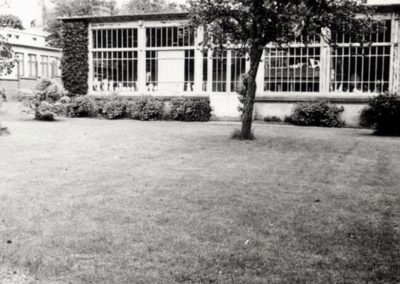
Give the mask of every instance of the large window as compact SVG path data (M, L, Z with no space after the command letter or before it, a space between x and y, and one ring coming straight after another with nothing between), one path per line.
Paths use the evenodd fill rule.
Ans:
M236 51L232 51L231 54L231 92L236 92L240 90L243 80L243 78L246 73L246 57L242 54L241 53Z
M29 54L28 56L29 74L30 77L37 77L37 69L38 67L37 56L33 54Z
M126 29L101 29L92 31L93 38L92 39L93 76L92 87L94 92L133 92L138 91L137 81L138 79L138 53L137 49L138 43L138 36L136 28L128 28Z
M22 53L16 53L16 57L18 64L18 77L23 77L25 74L24 68L25 70L24 54Z
M152 50L146 52L146 81L147 91L184 91L189 92L194 91L194 50Z
M320 89L320 84L319 80L320 76L320 47L314 46L298 46L282 49L273 47L267 48L265 54L264 91L275 92L318 92Z
M128 92L137 91L137 51L116 51L112 52L93 52L93 64L94 72L93 89L94 91L109 92Z
M357 43L353 43L350 37L344 34L333 34L333 39L338 42L338 46L331 49L330 92L349 92L356 93L367 92L376 93L388 91L389 87L390 58L391 40L391 21L386 21L380 24L380 28L370 34L369 39L372 43L362 46Z
M189 28L182 26L173 26L169 27L152 27L146 28L146 85L147 91L167 91L190 92L194 91L194 78L195 70L194 50L192 46L194 46L194 36Z
M132 28L130 29L109 29L93 30L93 48L96 49L123 48L137 48L137 29Z
M226 92L227 90L227 51L216 51L213 53L212 60L212 91L215 92Z

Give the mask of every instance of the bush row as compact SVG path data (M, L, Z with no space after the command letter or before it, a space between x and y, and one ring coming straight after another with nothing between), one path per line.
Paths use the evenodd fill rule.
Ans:
M116 96L105 98L97 99L87 96L79 96L72 99L69 104L68 111L70 117L100 117L108 119L118 119L126 117L139 120L157 120L170 117L175 120L186 121L208 121L211 116L211 109L209 100L205 98L191 98L187 97L172 99L170 103L171 107L169 113L165 114L163 100L148 96L139 97L129 100Z

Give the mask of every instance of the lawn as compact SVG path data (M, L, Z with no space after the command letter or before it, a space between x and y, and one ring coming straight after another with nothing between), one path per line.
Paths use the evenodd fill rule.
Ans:
M189 283L400 283L400 138L372 136L370 130L308 128L255 124L256 141L248 142L230 140L229 135L237 125L230 123L200 123L117 121L89 119L62 119L56 122L36 122L24 116L14 118L0 115L12 135L0 136L0 277L9 283Z

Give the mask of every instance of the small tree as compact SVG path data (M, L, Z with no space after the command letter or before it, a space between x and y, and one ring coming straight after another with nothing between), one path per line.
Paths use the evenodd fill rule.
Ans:
M1 35L0 36L0 77L11 73L16 61L13 58L13 52L11 46L8 42L6 38Z
M372 27L371 10L356 0L222 0L189 0L191 24L195 27L206 27L208 36L204 43L214 48L225 48L227 44L234 46L249 54L250 68L246 77L246 88L243 100L243 110L241 134L243 139L251 138L252 117L256 90L256 78L259 66L265 46L271 43L280 46L290 45L290 43L301 38L305 44L315 35L322 36L330 44L335 44L328 35L327 30L333 33L344 32L352 36L353 42L364 41L364 35L368 33ZM364 14L363 18L356 17L359 13Z
M4 76L2 75L10 74L15 64L15 59L13 59L13 54L11 46L8 43L6 38L0 35L0 77ZM3 99L5 99L5 93L3 93L3 89L0 84L0 104ZM0 136L3 129L1 125L1 120L0 123Z

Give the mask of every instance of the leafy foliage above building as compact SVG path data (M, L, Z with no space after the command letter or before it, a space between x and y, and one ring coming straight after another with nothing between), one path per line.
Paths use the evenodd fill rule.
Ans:
M24 30L24 28L22 22L20 18L16 16L8 14L2 14L4 15L0 15L0 27L7 28L5 27L15 29Z
M53 0L54 5L53 12L49 14L49 21L48 21L45 29L49 34L47 39L48 45L57 48L61 48L63 44L62 31L62 22L58 19L62 17L82 16L93 15L93 8L98 1L96 0L71 0L67 1L63 0ZM110 10L110 14L117 14L118 12L115 1L107 1L107 6Z
M168 2L164 0L130 0L125 4L123 9L124 13L140 14L147 13L158 13L177 12L181 10L181 7L176 3L172 2Z

